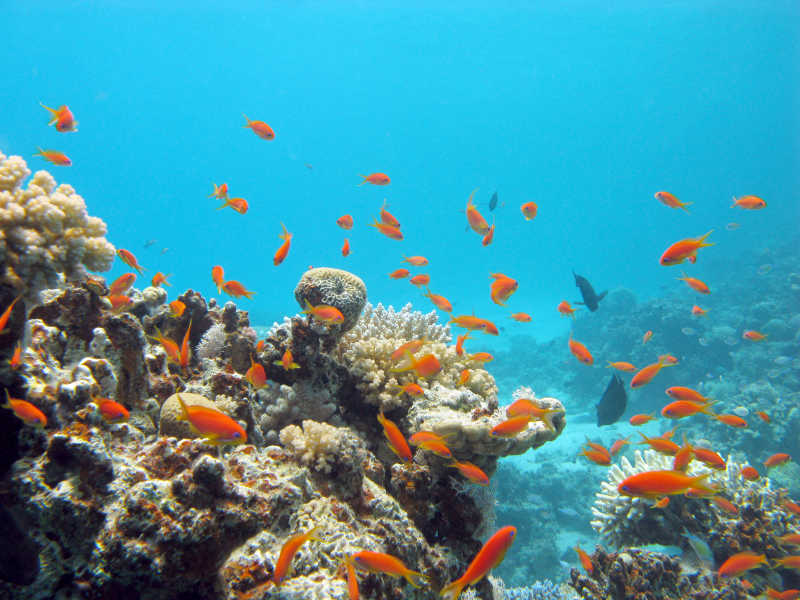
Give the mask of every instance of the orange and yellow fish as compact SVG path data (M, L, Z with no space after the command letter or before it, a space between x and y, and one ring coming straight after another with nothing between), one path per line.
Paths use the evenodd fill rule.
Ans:
M747 571L758 567L761 565L768 565L768 562L764 554L758 554L748 551L744 551L735 554L727 559L719 568L717 574L720 577L738 577Z
M390 359L394 361L398 360L406 355L406 352L413 354L417 352L427 341L423 336L423 338L410 341L402 344L390 354Z
M233 297L245 297L251 300L255 293L255 292L247 290L239 281L234 280L230 280L224 282L221 286L223 292Z
M245 373L245 380L256 389L261 389L267 385L267 377L263 366L259 363L255 363L253 358L251 355L251 365ZM277 361L276 364L282 364L281 361Z
M117 250L117 254L124 264L134 269L141 275L144 269L138 262L138 261L133 253L125 249L121 248Z
M682 273L682 277L677 278L678 280L685 281L689 287L701 294L710 294L710 288L702 280L688 276L684 273Z
M352 228L354 221L352 215L347 214L340 217L336 220L336 224L343 229L348 230Z
M490 432L490 436L493 437L508 438L513 437L527 429L528 425L532 419L531 415L521 414L516 416L508 418L492 428Z
M320 526L316 526L307 532L291 536L282 546L278 559L275 564L273 575L271 580L275 587L279 587L283 582L289 572L289 568L294 557L299 550L301 546L310 540L321 541L314 536Z
M112 282L109 287L109 296L117 296L125 294L133 285L135 282L137 277L135 273L125 273Z
M47 125L54 125L56 130L59 132L76 132L78 123L74 118L73 114L66 105L62 105L55 109L49 107L40 102L41 106L50 112L51 118Z
M426 274L419 274L412 277L409 281L411 284L419 287L426 286L430 283L430 275Z
M489 486L489 478L483 470L473 463L465 461L455 461L448 466L458 469L461 474L472 483L483 486Z
M386 209L387 204L384 198L384 203L381 209L380 215L382 223L399 229L401 225L398 219L397 219L390 213Z
M629 372L633 371L637 368L633 364L623 361L618 361L614 362L609 362L607 367L613 368L620 371Z
M504 306L506 302L510 297L518 288L518 282L510 277L504 276L500 277L495 277L490 287L490 296L493 302L499 305Z
M45 427L47 423L47 419L43 412L31 403L25 400L10 397L7 387L5 390L6 402L2 407L11 409L18 418L22 420L25 424L38 427Z
M14 298L14 299L0 316L0 334L3 334L7 332L7 325L11 315L13 309L15 305L20 299L22 297L21 295Z
M212 267L212 280L217 287L218 293L222 293L222 286L224 282L224 270L222 266L218 265Z
M529 314L522 312L517 312L519 313L514 313L510 315L511 318L519 322L531 322L533 318Z
M184 312L187 306L182 301L178 300L174 300L168 304L170 311L172 316L176 317L180 317Z
M400 241L404 239L403 234L398 227L392 226L384 223L378 222L376 218L373 224L368 225L375 227L381 233L387 237L394 240Z
M654 419L656 416L649 414L636 414L629 419L629 423L634 426L639 426L644 424Z
M432 376L441 371L442 367L435 355L431 353L424 355L419 359L416 359L410 352L406 351L406 356L409 361L409 365L402 367L391 368L389 372L403 372L413 370L417 376L423 378Z
M742 196L737 199L734 195L733 200L731 207L737 207L749 210L757 210L766 207L766 202L760 197L752 195L745 195L747 196Z
M385 417L381 408L377 418L383 429L389 448L402 460L406 463L411 463L413 459L413 455L407 442L401 431L394 422Z
M693 305L692 309L691 310L691 314L696 317L703 317L707 316L707 314L708 310L702 308L697 305Z
M226 182L219 186L218 187L215 183L211 183L215 190L207 197L212 197L218 199L223 199L227 198L228 194L228 186Z
M568 316L574 318L574 313L579 309L572 308L568 301L563 301L558 304L557 309L559 313L563 316Z
M431 301L436 307L445 312L450 313L453 311L452 305L446 297L440 295L432 294L428 287L423 295L431 300Z
M113 424L126 421L129 417L129 412L123 405L108 398L93 398L93 400L98 407L99 412L106 421Z
M538 207L536 203L531 201L531 202L524 203L521 207L521 211L524 216L526 220L531 220L535 218L538 211Z
M506 408L506 417L513 417L525 415L533 419L542 421L550 430L554 431L555 427L553 421L553 417L559 414L563 414L563 410L556 408L544 408L537 405L531 400L527 398L519 398Z
M754 330L748 330L743 333L742 338L751 341L761 341L767 338L767 335L766 335Z
M156 287L160 287L161 285L172 286L166 279L172 275L170 274L165 274L161 272L157 272L153 277L151 281L151 286Z
M769 469L770 468L782 465L790 461L792 457L786 453L776 453L768 457L764 463L765 467Z
M661 412L662 416L673 419L680 419L700 413L715 417L715 413L710 409L711 403L704 403L687 400L676 400L666 405Z
M457 600L465 587L477 583L502 562L508 550L516 537L517 529L512 526L505 526L492 535L479 551L471 562L462 576L445 586L439 594L447 600Z
M361 551L352 555L353 564L360 569L376 573L383 573L392 576L405 578L413 587L418 588L427 583L427 578L419 572L413 571L407 567L401 560L391 555L379 552L365 551Z
M410 275L410 270L402 268L396 270L389 274L389 277L393 279L399 279L407 277Z
M338 325L344 323L344 316L337 308L332 306L321 304L315 306L311 305L306 299L306 309L301 312L308 315L316 320L329 325Z
M422 256L405 256L401 262L406 262L413 266L423 266L427 265L429 261L426 257Z
M286 370L298 369L301 366L295 362L294 362L292 353L290 349L287 349L282 356L281 360L273 362L274 364L280 366Z
M374 173L367 175L358 175L364 180L358 185L362 185L368 183L375 185L382 186L388 185L391 181L389 176L383 173Z
M677 199L674 195L668 192L664 191L658 191L653 196L663 204L671 208L680 208L688 212L689 212L686 207L692 204L691 202L683 203Z
M474 195L477 190L477 188L470 194L466 209L466 214L469 226L474 231L484 237L489 231L489 225L474 205L473 200Z
M658 498L667 495L684 494L690 489L695 489L710 493L717 493L716 488L709 487L705 482L709 475L708 473L698 476L690 476L680 472L668 470L656 470L637 473L626 478L618 486L618 491L621 495L633 497Z
M688 259L693 263L696 258L697 251L702 248L711 246L714 243L708 243L704 240L712 233L713 229L704 235L697 238L687 238L674 243L665 250L660 259L660 264L664 266L670 266L682 263Z
M581 362L588 365L593 364L593 357L584 344L578 341L573 339L570 333L568 344L570 352Z
M46 150L38 148L38 152L33 155L36 156L41 156L47 161L56 166L72 166L72 161L68 156L62 152L50 149Z
M580 548L577 544L574 549L578 555L580 561L582 566L587 573L592 574L594 569L591 558L585 551Z
M634 389L641 387L651 382L661 369L668 366L674 366L665 363L661 360L657 361L659 362L648 365L637 372L633 377L630 383L630 387Z
M247 439L246 431L234 420L222 412L212 408L195 405L187 406L179 393L177 399L180 404L182 412L178 419L187 421L194 432L204 437L210 443L215 445L224 444L244 444Z
M251 121L247 116L242 114L248 123L242 127L249 128L259 137L266 140L272 140L275 138L275 134L272 128L266 123L262 121L256 120Z
M246 199L239 197L233 198L229 198L225 197L225 202L220 206L216 208L219 210L228 207L232 208L235 211L240 214L246 214L249 208L249 205Z
M287 256L290 249L292 234L289 233L283 223L281 223L283 231L278 237L283 240L283 242L276 252L273 259L273 264L276 266L281 264Z
M345 237L344 242L341 251L342 256L347 257L350 253L350 246L349 239Z
M733 414L719 414L714 416L716 419L724 424L732 427L741 428L747 428L747 421L737 415Z

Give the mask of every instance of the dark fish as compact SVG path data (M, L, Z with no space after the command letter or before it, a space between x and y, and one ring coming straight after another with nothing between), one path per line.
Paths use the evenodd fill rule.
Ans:
M586 278L578 275L573 271L576 285L582 294L583 302L576 302L576 304L584 305L592 312L597 311L599 302L606 296L607 291L603 291L600 295L596 294L592 286Z
M597 406L597 422L598 426L609 425L619 420L626 410L627 400L627 393L623 382L619 375L614 374Z
M156 243L157 240L155 239L151 239L144 242L144 247L147 248L148 248Z
M496 190L491 197L490 199L489 206L489 210L492 211L496 208L498 201L498 194Z

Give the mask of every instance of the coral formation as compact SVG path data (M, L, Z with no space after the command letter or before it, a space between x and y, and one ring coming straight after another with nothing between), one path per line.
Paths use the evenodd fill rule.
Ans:
M366 286L360 278L353 274L343 270L324 267L308 269L302 276L295 289L294 294L297 301L304 310L307 306L328 305L337 308L344 317L344 322L336 326L337 336L353 328L358 320L365 305L367 297Z

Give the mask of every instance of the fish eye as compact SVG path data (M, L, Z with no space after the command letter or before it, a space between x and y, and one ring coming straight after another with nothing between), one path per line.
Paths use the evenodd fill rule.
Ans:
M238 438L241 437L240 433L238 432L234 432L233 436L234 438Z
M630 489L628 485L624 485L620 488L624 491L629 491L629 489Z

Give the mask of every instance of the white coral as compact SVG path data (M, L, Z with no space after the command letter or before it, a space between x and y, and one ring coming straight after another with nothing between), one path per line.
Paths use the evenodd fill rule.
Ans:
M201 359L211 359L217 357L221 352L224 346L226 338L224 327L221 323L216 323L207 330L202 337L196 348L196 354Z
M347 428L339 428L326 424L307 419L302 422L302 429L294 424L280 430L280 441L284 446L295 454L300 462L319 472L327 473L331 471L330 461L336 463L336 458L346 446L350 445L347 439L348 432Z
M356 325L351 331L344 335L341 343L345 345L359 339L376 338L404 339L408 340L425 338L429 341L448 343L452 340L449 325L438 325L438 314L434 311L423 313L412 309L411 303L407 303L400 311L396 311L392 306L385 308L380 302L377 306L367 303Z

